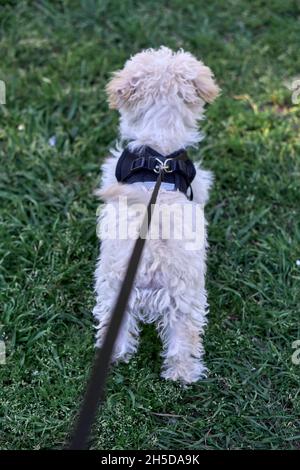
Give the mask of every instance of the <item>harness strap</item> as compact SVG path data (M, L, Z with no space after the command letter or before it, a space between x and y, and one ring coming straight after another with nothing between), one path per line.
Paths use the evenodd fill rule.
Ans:
M146 158L144 157L139 157L132 162L131 168L130 172L138 171L142 169L147 169L156 172L158 172L159 165L164 164L164 172L171 173L177 171L186 176L187 170L187 166L184 160L176 160L175 158L159 157L161 158L153 157ZM126 181L127 176L122 181Z

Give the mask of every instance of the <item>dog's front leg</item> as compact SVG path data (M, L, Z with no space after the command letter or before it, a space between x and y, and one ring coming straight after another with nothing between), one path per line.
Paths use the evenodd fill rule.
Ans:
M191 305L191 313L185 313L175 310L170 309L158 323L158 328L163 344L163 351L162 355L164 359L162 371L162 377L169 380L178 381L188 384L199 380L206 377L206 368L202 360L203 352L202 338L201 337L205 323L205 309L199 305L196 307Z

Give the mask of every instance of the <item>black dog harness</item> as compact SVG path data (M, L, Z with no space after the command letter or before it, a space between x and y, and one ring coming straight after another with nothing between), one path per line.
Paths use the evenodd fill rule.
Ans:
M125 148L120 157L117 163L115 176L119 182L130 184L142 182L147 185L152 184L152 187L157 179L158 174L161 168L162 170L164 189L178 190L187 195L188 189L191 189L188 197L191 201L193 198L191 183L195 177L196 171L193 162L189 159L185 150L181 149L167 156L163 156L151 148L146 146L141 151L135 152Z

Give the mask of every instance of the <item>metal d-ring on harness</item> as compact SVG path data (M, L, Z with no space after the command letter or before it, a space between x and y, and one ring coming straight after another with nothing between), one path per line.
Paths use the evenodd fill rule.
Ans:
M183 161L187 158L185 153L181 153L171 159L163 161L157 158L157 164L154 171L158 175L155 184L140 231L139 237L136 241L134 248L129 261L127 269L121 288L111 315L111 320L106 333L102 347L96 351L91 373L81 407L71 439L70 444L66 447L70 450L81 450L87 448L88 440L98 407L103 400L104 394L104 390L114 345L123 319L135 278L150 225L154 207L163 178L164 173L168 173L173 170L169 166L169 160Z
M158 163L154 169L152 170L156 173L160 173L158 172L163 171L167 173L171 173L174 171L169 165L170 160L171 162L171 158L166 159L164 162L162 161L158 158L155 159Z

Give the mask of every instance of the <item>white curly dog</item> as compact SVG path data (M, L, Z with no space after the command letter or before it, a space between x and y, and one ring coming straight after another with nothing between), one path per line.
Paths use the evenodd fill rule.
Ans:
M99 222L101 237L101 247L95 275L96 304L93 311L97 324L96 346L101 346L110 318L110 313L115 302L140 225L141 217L136 207L148 202L153 187L144 181L131 184L121 183L116 180L116 166L125 146L137 155L147 147L164 156L169 155L178 150L196 146L203 137L198 128L198 121L203 119L205 103L210 103L216 98L220 91L209 68L189 53L182 50L174 52L164 46L156 50L150 49L140 52L127 61L123 69L115 72L107 87L110 107L119 111L121 144L117 145L103 165L101 186L96 193L106 202L101 207ZM159 236L148 237L125 317L115 346L113 360L127 361L137 350L141 323L155 323L163 345L163 358L162 377L186 383L194 382L206 376L206 368L203 362L203 351L202 337L208 308L205 284L206 260L206 240L205 219L200 217L201 226L196 226L196 235L203 231L202 243L188 246L189 235L180 237L162 236L164 218L156 217L151 226L158 228ZM184 220L184 229L195 224L195 215L200 207L202 215L212 180L211 173L200 168L200 164L195 164L196 174L192 182L193 200L189 200L184 192L162 185L154 213L159 213L160 208L173 206L184 208L189 215ZM131 223L131 236L121 236L116 228L127 226ZM173 228L181 221L177 211L172 223ZM114 236L103 236L107 231L114 232Z

